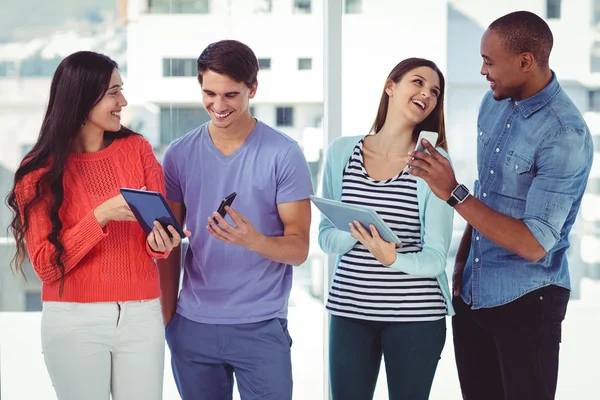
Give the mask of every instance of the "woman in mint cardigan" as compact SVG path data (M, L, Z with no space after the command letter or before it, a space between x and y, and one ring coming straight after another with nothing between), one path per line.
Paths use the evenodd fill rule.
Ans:
M399 63L387 78L371 135L338 138L328 149L322 185L322 196L329 199L373 207L402 241L401 247L380 238L374 227L363 227L357 222L350 226L352 234L338 230L323 216L319 226L319 245L325 253L338 255L337 265L327 301L327 308L331 315L330 328L330 370L332 398L336 400L372 400L383 354L386 368L389 399L427 399L446 337L446 316L454 314L445 268L452 235L453 209L433 194L425 182L404 170L419 134L423 130L438 132L437 149L447 157L447 149L443 113L444 77L435 64L428 60L412 58Z

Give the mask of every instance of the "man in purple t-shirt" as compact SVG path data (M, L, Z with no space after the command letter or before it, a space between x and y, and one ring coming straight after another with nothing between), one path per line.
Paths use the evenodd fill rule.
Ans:
M242 399L283 400L292 399L292 379L290 349L292 341L287 329L287 309L292 280L292 266L305 262L308 253L311 212L309 200L312 190L309 168L298 143L284 134L253 118L247 106L257 91L258 60L252 50L240 42L227 40L210 44L198 58L198 79L201 86L204 106L211 117L210 121L171 143L164 155L163 164L169 204L179 222L185 223L192 234L185 259L183 285L178 299L181 251L177 249L165 260L159 261L163 313L175 380L182 399L226 400L232 398L234 372ZM216 211L221 201L234 191L238 194L224 219Z

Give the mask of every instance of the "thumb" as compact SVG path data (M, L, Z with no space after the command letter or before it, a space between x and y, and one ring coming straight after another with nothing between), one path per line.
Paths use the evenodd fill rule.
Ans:
M145 190L148 188L146 186L142 186L140 190Z

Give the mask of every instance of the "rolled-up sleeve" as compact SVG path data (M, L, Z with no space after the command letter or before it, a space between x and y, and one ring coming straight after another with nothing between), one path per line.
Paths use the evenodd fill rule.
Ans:
M560 238L561 231L567 219L572 217L573 205L579 202L587 184L593 157L593 149L588 132L583 130L566 129L546 137L536 156L536 174L528 193L525 213L523 221L546 252L553 248Z

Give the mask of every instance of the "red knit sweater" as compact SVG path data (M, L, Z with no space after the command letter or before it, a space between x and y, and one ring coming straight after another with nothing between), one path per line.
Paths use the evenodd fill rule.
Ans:
M90 153L72 153L68 159L63 178L64 198L59 214L63 227L60 237L65 250L62 258L65 269L64 292L59 298L60 273L54 261L55 247L46 239L51 230L50 209L52 198L48 188L30 210L26 242L29 256L35 271L42 282L42 301L94 302L107 302L152 299L160 296L159 278L157 268L153 258L165 258L167 253L154 253L147 243L145 233L136 221L130 222L110 221L102 230L94 215L94 209L105 201L119 194L120 187L139 188L146 186L147 190L165 193L163 172L148 142L142 136L133 135L115 140L105 149ZM22 179L16 187L17 200L23 217L23 205L35 195L35 184L43 171L35 171Z

